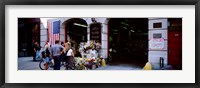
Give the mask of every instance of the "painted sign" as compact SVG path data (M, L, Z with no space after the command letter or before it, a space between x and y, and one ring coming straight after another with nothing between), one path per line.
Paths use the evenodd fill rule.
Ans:
M101 25L99 24L93 24L92 26L91 24L90 31L90 40L96 40L100 42L101 42Z
M155 39L150 39L149 44L149 49L152 50L164 50L164 38L155 38L157 39L153 38Z

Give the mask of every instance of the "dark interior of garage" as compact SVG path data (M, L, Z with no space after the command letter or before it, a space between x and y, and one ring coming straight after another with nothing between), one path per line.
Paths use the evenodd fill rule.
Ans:
M112 55L112 57L110 61L111 65L113 63L126 63L137 64L143 66L148 60L148 18L111 18L108 23L108 41L109 39L108 45L109 51L109 55Z
M24 56L32 56L33 52L32 46L33 42L38 41L36 42L40 42L40 18L18 18L18 55L19 57Z

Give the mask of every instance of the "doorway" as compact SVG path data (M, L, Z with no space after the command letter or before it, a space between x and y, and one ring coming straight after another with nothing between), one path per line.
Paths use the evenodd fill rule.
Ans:
M18 55L19 57L26 56L31 56L33 55L33 51L32 44L37 41L38 43L40 40L40 18L18 18Z
M112 54L112 59L111 63L119 62L120 63L131 63L144 65L147 62L148 58L148 18L110 18L109 22L108 23L108 44L109 54ZM110 52L111 51L113 52Z
M70 42L71 44L72 49L74 50L74 54L77 55L78 53L78 48L80 43L83 42L87 42L87 27L88 27L87 23L84 19L78 18L72 18L68 20L67 19L64 23L65 27L65 42Z
M182 68L182 18L171 18L167 20L170 22L170 25L168 29L168 64L173 66L176 69L181 70Z

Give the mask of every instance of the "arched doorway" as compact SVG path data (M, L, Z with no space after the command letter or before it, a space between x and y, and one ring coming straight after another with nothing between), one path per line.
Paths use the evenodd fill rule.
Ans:
M111 63L119 62L120 63L128 63L132 62L136 64L140 64L144 65L148 60L148 18L110 18L108 22L108 49L111 50L112 50L112 61Z
M65 34L65 42L71 42L72 49L74 49L75 53L74 51L75 55L77 55L79 44L82 42L86 42L87 40L87 30L88 26L86 21L84 19L78 18L72 18L68 20L67 20L62 24L64 24Z

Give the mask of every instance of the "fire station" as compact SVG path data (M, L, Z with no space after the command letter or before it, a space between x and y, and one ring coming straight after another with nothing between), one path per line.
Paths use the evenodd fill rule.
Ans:
M91 40L95 40L101 42L101 48L100 53L104 59L108 58L111 53L113 58L112 62L115 61L127 63L131 62L136 63L141 63L143 66L146 62L150 62L153 66L155 70L165 66L172 65L178 69L182 69L182 18L98 18L89 18L62 18L48 19L48 21L55 21L60 20L60 41L66 42L67 41L73 41L74 46L82 42L86 42ZM48 33L48 29L40 20L40 18L18 18L18 30L19 28L18 35L18 47L19 56L31 56L32 51L31 48L33 41L39 41L42 47L48 39L49 34Z

